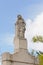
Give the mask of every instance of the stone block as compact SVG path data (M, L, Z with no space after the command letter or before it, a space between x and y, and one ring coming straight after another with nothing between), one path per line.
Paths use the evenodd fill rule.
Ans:
M12 60L11 59L11 54L8 52L4 53L2 55L2 61Z

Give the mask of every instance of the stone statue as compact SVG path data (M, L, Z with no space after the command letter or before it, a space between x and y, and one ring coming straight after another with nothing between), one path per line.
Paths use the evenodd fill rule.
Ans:
M39 65L39 62L37 58L34 57L36 56L33 56L28 52L27 47L27 40L24 36L25 30L25 25L26 25L24 21L24 20L21 15L18 15L16 25L15 23L16 30L15 28L16 32L15 30L16 35L15 33L16 36L14 38L14 42L13 40L14 44L14 52L15 53L11 54L8 52L3 53L2 56L2 65Z
M24 38L25 29L25 25L26 25L24 21L24 20L21 15L18 15L17 17L16 28L16 36L20 38Z

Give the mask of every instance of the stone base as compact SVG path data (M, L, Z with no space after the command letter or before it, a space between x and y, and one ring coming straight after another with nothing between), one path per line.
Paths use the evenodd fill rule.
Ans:
M20 48L19 52L13 54L5 53L2 55L2 65L38 65L38 60L36 63L37 58L36 60L35 57L29 54L27 50L21 49Z
M27 40L25 39L20 39L15 37L14 39L15 51L16 52L18 52L20 48L25 49L27 49Z

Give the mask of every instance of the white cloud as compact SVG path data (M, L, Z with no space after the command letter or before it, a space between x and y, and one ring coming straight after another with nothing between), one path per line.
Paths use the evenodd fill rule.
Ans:
M29 18L26 22L26 34L25 35L28 41L28 49L31 48L36 50L40 50L43 51L43 43L38 43L40 42L36 43L33 43L32 41L32 37L36 35L42 35L43 37L43 11L41 14L37 15L35 19L33 21L30 19Z

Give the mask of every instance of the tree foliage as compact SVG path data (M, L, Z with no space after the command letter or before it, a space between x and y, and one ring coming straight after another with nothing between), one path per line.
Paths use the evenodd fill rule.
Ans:
M35 36L32 38L33 42L43 42L43 37L41 36Z
M43 65L43 54L39 54L38 56L39 60L39 65Z
M32 39L33 42L42 42L43 44L43 36L34 36ZM43 52L39 51L39 53L37 52L39 60L39 65L43 65Z
M39 65L43 65L43 52L39 51L40 52L35 52L38 54L39 64Z

